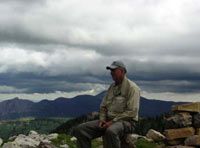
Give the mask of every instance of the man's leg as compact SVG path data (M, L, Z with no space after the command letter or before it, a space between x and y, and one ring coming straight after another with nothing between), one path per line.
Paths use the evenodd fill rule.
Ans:
M105 131L105 129L99 127L99 120L95 120L93 121L88 122L78 125L73 131L73 135L77 138L77 142L78 148L91 148L91 140L95 138L99 137L103 135Z
M124 134L131 133L132 129L132 127L130 123L125 121L121 121L123 122L118 122L114 123L108 128L107 129L105 132L103 139L104 143L102 144L104 144L104 148L121 148L121 139L123 138Z

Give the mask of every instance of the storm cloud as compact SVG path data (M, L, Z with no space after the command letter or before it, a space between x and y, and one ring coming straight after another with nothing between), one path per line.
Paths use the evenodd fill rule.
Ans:
M113 0L109 1L103 0L86 0L84 3L78 0L62 0L58 1L52 0L24 0L20 1L14 0L3 0L0 4L0 87L1 99L5 99L8 94L7 98L17 94L51 94L56 93L55 97L63 94L58 92L68 93L76 92L96 94L106 89L112 81L111 80L109 74L104 68L114 60L122 60L127 65L128 73L128 77L135 81L141 88L145 97L150 98L175 100L190 99L195 102L200 98L192 99L200 94L199 84L200 78L199 40L200 36L200 19L199 21L200 4L199 0L184 0L180 1L176 0L168 0L164 1L158 0Z

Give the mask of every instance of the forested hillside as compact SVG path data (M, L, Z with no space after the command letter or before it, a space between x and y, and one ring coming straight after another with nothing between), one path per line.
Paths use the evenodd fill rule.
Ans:
M32 130L36 131L39 133L43 134L47 134L49 133L54 129L62 124L67 122L70 119L68 118L37 118L39 119L31 118L22 118L22 119L6 121L1 121L0 124L0 138L7 139L12 136L20 134L27 134Z
M102 99L105 94L105 92L103 92L95 96L85 95L83 95L77 96L73 98L69 99L70 98L58 98L54 100L43 100L39 102L33 102L26 100L24 100L17 98L0 102L0 120L6 120L22 118L27 117L41 118L58 117L71 117L75 118L95 111L98 111ZM140 107L139 116L142 117L155 117L170 111L172 105L176 105L184 102L180 102L165 101L157 100L152 100L141 97L140 102Z

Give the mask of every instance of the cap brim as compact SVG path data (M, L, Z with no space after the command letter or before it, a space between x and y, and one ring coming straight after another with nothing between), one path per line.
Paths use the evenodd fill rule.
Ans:
M112 66L107 66L106 69L108 70L112 70L118 68L117 66L111 65Z

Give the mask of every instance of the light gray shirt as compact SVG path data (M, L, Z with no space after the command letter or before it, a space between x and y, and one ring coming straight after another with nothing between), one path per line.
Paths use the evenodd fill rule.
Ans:
M102 101L101 105L100 106L100 120L112 120L113 122L123 120L128 120L132 119L136 121L138 121L138 117L140 98L140 89L135 83L130 80L125 76L121 84L119 85L111 84L105 96Z

